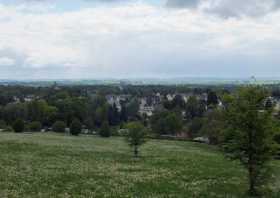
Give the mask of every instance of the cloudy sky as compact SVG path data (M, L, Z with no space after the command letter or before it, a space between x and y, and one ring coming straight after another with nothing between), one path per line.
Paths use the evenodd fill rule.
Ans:
M253 75L261 77L280 77L280 0L275 0L0 0L0 78L5 79L96 78L169 77L248 77Z

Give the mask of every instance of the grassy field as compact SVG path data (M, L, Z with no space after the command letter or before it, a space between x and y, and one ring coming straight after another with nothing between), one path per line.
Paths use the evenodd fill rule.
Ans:
M130 149L121 138L114 138L104 139L93 136L72 137L55 134L26 134L0 133L0 197L98 197L204 197L246 197L246 172L238 163L226 160L220 152L210 146L187 142L150 140L141 150L141 159L134 160ZM270 186L275 193L269 197L280 197L277 193L280 188L280 162L274 161L274 168L276 181Z

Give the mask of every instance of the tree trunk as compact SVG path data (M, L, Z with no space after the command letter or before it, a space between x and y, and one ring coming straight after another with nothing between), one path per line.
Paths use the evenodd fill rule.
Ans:
M249 133L249 142L250 146L249 150L248 163L249 181L249 192L251 196L253 196L257 194L256 185L256 173L255 160L253 158L254 149L253 146L253 131Z
M256 190L256 185L255 181L256 181L255 175L255 171L254 166L253 164L249 164L249 192L251 196L252 194L252 196L256 195L257 191Z
M137 159L138 155L138 146L134 146L134 157L136 157Z

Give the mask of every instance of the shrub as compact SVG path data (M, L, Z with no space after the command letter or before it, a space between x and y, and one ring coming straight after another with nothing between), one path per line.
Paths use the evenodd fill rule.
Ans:
M0 120L0 129L5 129L6 127L6 122L4 120Z
M14 132L14 129L10 126L6 126L3 130L3 132Z
M64 133L65 131L66 126L65 122L61 121L57 121L53 124L52 129L54 132L59 132Z
M274 139L279 145L280 143L280 133L276 135L275 135Z
M13 128L16 133L19 133L24 131L24 129L25 125L23 120L21 119L17 119L13 124Z
M35 122L31 122L29 125L29 127L30 131L35 132L39 132L41 130L42 126L41 122L37 121L33 121Z
M70 132L71 134L76 136L80 134L82 129L82 125L80 121L78 119L74 119L70 126Z
M110 124L106 121L105 123L104 121L100 129L99 133L101 137L110 137L111 135L111 131L109 125Z

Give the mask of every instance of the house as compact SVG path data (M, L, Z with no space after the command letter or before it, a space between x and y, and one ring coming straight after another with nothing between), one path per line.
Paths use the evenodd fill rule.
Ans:
M147 99L149 98L145 97L140 99L139 112L140 115L147 115L149 117L153 115L154 109L154 103L156 103L152 100L150 101L151 98Z

